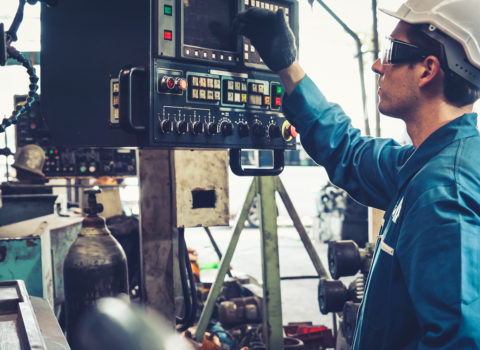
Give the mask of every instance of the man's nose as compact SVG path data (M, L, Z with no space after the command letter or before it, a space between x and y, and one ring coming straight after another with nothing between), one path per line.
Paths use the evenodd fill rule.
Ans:
M371 68L374 72L380 75L384 74L383 73L383 66L379 57L373 64Z

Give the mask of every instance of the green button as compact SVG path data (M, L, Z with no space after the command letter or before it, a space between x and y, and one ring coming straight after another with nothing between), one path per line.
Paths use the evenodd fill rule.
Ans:
M83 173L85 173L87 169L86 166L81 166L80 168L80 172Z
M277 86L276 91L277 95L283 94L282 93L282 87L281 86Z
M172 6L170 5L164 5L164 14L167 15L171 16L172 14Z
M50 150L49 153L52 154L55 152L52 150Z

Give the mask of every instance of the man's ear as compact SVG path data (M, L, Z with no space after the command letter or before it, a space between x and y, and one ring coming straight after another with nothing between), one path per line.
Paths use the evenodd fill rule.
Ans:
M429 84L433 81L437 79L441 74L441 66L438 58L434 56L428 56L424 61L420 63L421 71L421 75L419 81L419 87L423 87Z

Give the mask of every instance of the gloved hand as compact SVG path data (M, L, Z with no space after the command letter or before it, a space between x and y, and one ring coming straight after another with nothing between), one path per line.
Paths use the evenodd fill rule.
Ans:
M259 8L251 8L239 14L234 22L235 28L237 32L249 38L251 42L257 50L265 63L272 71L277 72L290 66L296 58L297 51L294 34L287 23L283 9L279 9L276 13L271 11Z

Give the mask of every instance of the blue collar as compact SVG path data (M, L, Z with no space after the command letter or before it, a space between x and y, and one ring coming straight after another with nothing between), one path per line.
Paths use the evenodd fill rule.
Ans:
M462 116L441 127L431 134L411 155L400 169L399 172L399 180L397 185L397 189L400 190L408 180L432 158L444 148L448 145L457 140L473 136L479 135L477 128L477 113L470 113Z

